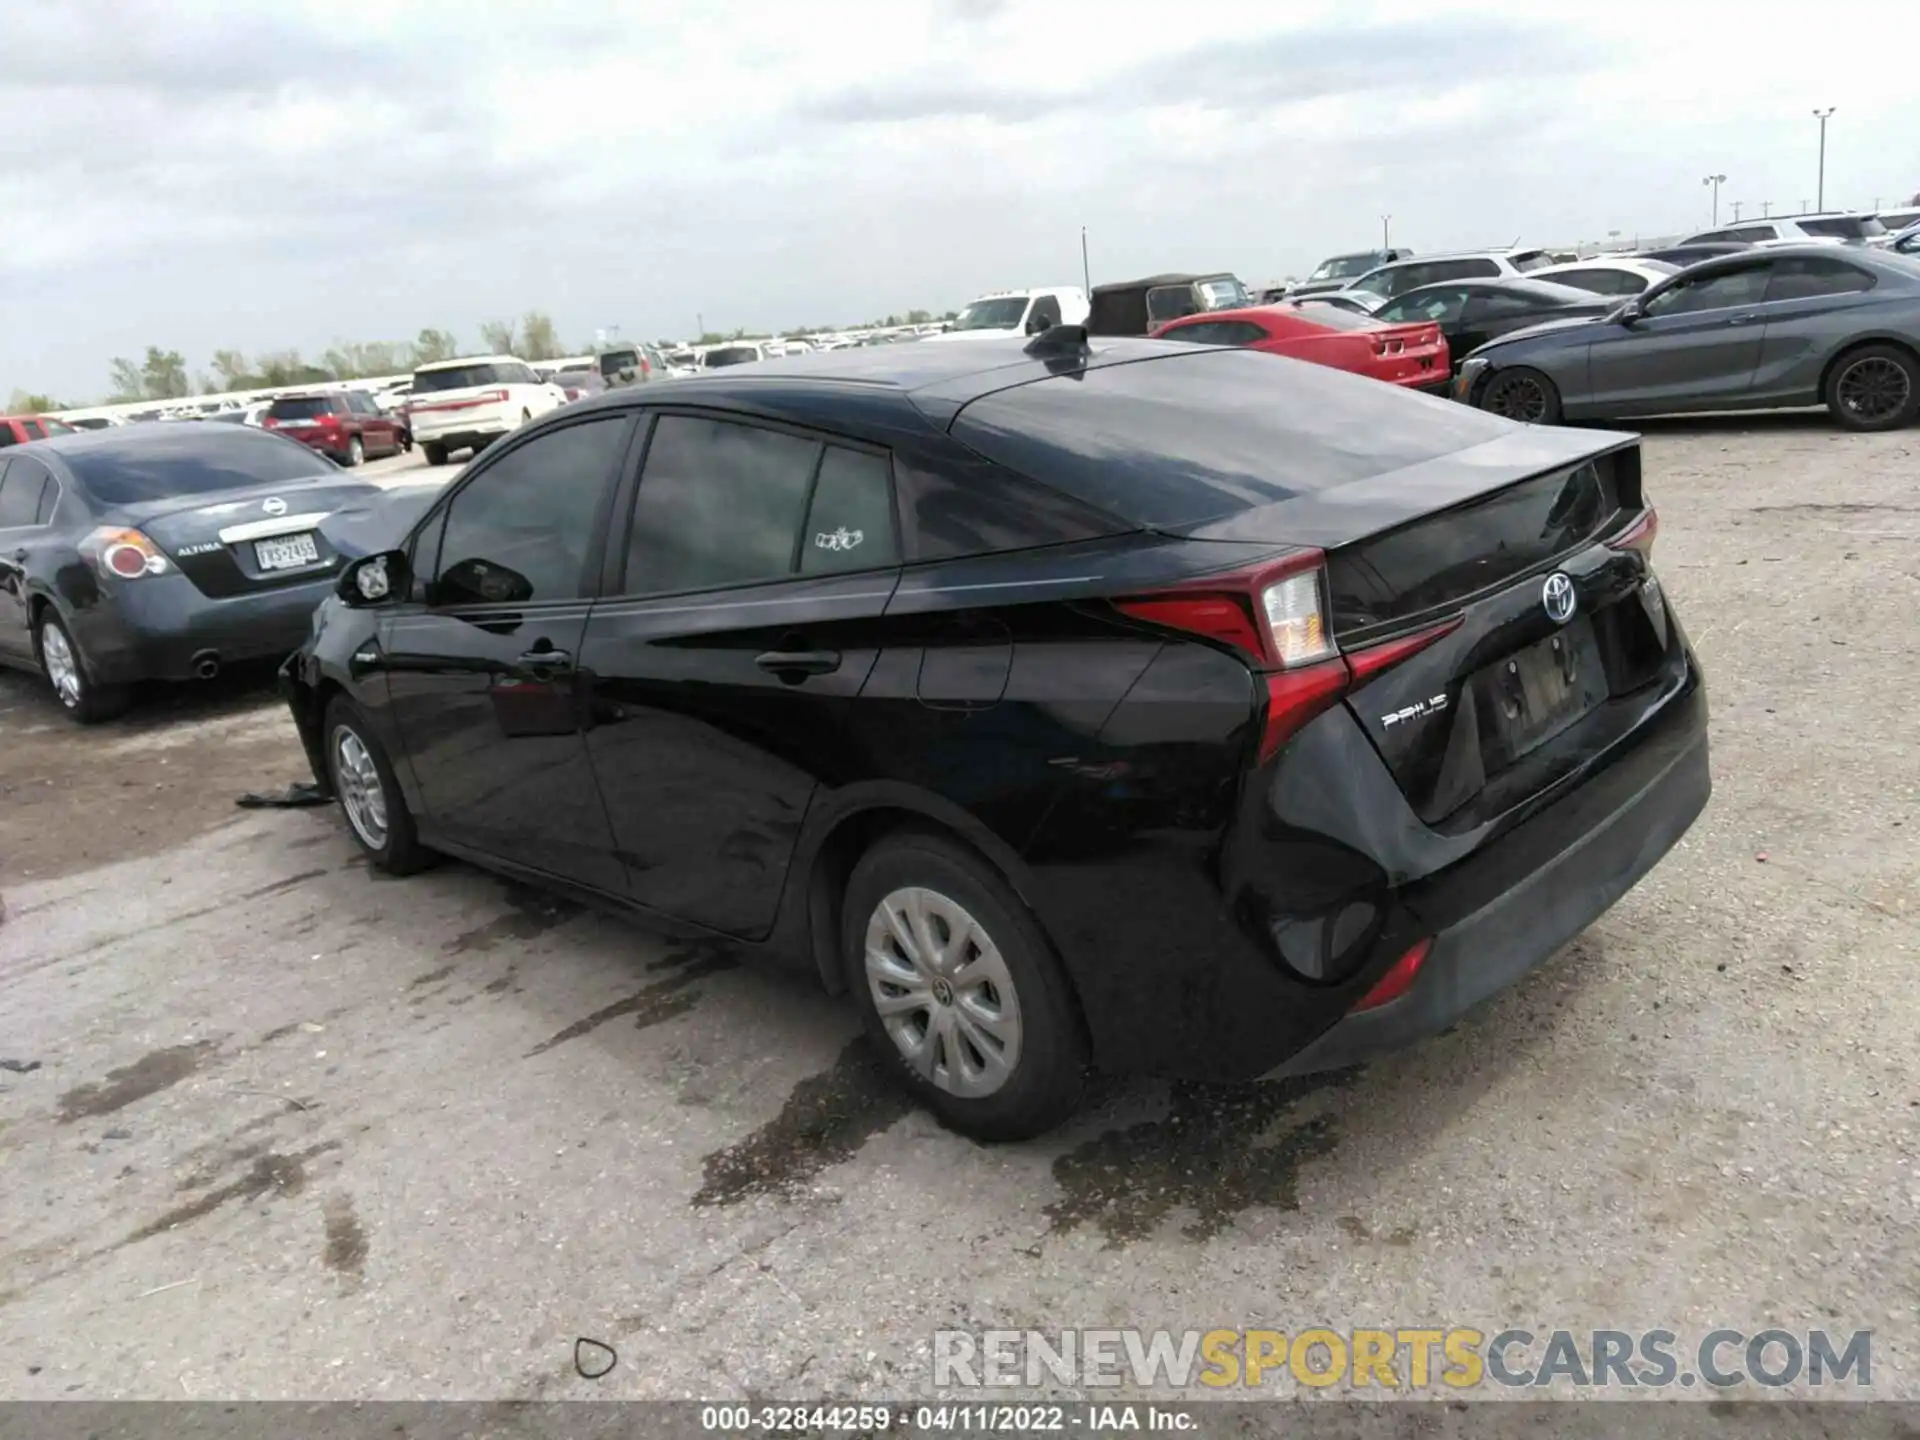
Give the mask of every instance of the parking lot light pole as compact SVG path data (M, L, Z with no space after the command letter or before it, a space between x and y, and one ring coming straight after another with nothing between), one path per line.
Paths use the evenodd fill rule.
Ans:
M1728 177L1724 174L1711 174L1703 178L1703 185L1711 187L1712 197L1712 224L1717 227L1718 215L1718 195L1720 186L1725 183Z
M1731 202L1733 213L1733 219L1735 223L1739 223L1741 216L1741 212L1744 202L1736 201Z
M1816 109L1812 112L1819 122L1819 152L1816 209L1824 210L1824 168L1825 140L1828 118L1835 113L1836 107L1829 106L1824 109Z
M1383 251L1391 249L1390 242L1390 223L1392 218L1391 214L1382 215L1382 247Z

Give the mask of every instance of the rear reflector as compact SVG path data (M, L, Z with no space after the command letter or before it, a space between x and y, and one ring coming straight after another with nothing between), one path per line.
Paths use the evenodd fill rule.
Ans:
M1310 721L1340 700L1348 688L1349 674L1345 661L1337 658L1320 664L1272 673L1267 676L1269 704L1258 757L1263 764L1279 753L1289 739Z
M1373 988L1353 1007L1351 1013L1357 1013L1380 1007L1398 998L1412 986L1431 949L1432 941L1430 936L1419 941L1400 957Z
M1172 595L1117 602L1117 609L1136 618L1210 637L1235 646L1262 663L1268 659L1245 601L1226 596Z

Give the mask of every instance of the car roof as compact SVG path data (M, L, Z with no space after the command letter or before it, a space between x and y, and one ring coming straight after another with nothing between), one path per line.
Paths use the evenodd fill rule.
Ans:
M526 363L513 356L496 354L460 357L416 365L413 373L420 373L486 363Z
M1092 294L1098 295L1144 287L1186 284L1213 279L1235 278L1232 272L1224 270L1205 272L1168 272L1120 282L1111 282L1094 287Z

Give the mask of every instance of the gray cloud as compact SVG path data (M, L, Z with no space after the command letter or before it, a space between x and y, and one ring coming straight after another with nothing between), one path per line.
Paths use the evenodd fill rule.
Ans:
M1522 74L1535 78L1596 69L1609 57L1589 39L1577 40L1562 27L1461 16L1448 16L1384 26L1318 27L1272 35L1217 40L1091 80L1045 89L956 82L937 72L841 89L797 104L799 118L836 123L883 123L945 118L982 118L1014 124L1072 111L1114 111L1155 105L1192 104L1228 111L1260 111L1334 96L1373 95L1418 87L1431 92Z

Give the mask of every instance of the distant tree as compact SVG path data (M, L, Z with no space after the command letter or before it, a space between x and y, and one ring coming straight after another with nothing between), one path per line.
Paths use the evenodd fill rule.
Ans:
M144 394L147 398L158 399L180 398L192 393L184 359L178 351L162 351L158 346L149 346L141 370Z
M560 341L551 318L542 312L529 310L520 323L521 349L512 352L529 361L542 361L562 358L567 353Z
M483 346L491 353L505 355L516 354L516 329L511 321L488 321L481 324L480 331Z
M458 354L457 341L452 333L432 328L427 328L420 331L413 345L412 361L414 365L428 364L453 358Z
M44 393L30 392L16 387L12 392L7 404L6 413L14 415L54 412L69 408Z
M141 369L135 362L121 357L116 357L110 361L110 399L115 402L129 402L146 398L144 379Z
M212 358L213 369L223 389L230 390L253 388L243 383L251 377L244 353L237 350L223 349L214 351Z
M220 388L214 378L204 371L197 371L193 376L191 394L207 394L216 393Z
M295 349L262 356L256 363L257 374L249 378L254 382L242 388L261 389L319 383L338 378L327 369L305 361Z
M956 321L959 317L959 312L955 310L950 310L943 313L939 318L944 321Z
M731 338L718 332L708 331L702 333L696 343L702 345L712 345L722 343Z
M918 309L908 311L906 318L906 324L923 324L930 323L933 317L929 311Z

